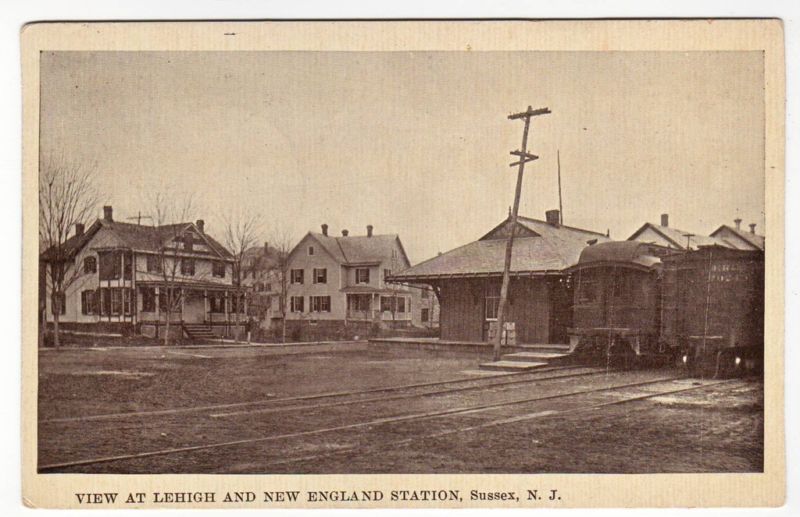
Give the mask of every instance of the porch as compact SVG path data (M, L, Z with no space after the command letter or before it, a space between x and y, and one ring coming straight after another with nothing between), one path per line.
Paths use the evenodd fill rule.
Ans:
M391 290L376 290L369 292L346 292L347 301L346 320L353 321L396 322L410 322L412 317L411 308L411 298L410 293L398 292Z
M168 323L191 337L198 335L205 337L223 337L242 333L248 319L247 312L247 296L232 287L214 285L208 286L183 285L173 286L166 286L162 284L146 284L137 286L136 295L137 321L142 334L157 336L163 332Z

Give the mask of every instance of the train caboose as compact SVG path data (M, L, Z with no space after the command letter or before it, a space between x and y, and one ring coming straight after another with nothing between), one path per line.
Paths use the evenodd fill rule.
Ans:
M634 241L623 241L594 244L584 249L577 264L569 270L574 291L573 326L569 331L571 350L578 354L600 354L608 357L617 356L625 357L657 354L659 350L660 310L659 275L661 267L661 257L671 251L665 247Z
M712 373L716 376L726 375L738 371L759 371L762 365L764 344L764 252L732 249L716 246L709 246L682 253L663 257L661 289L661 341L667 348L676 352L680 360L695 371Z

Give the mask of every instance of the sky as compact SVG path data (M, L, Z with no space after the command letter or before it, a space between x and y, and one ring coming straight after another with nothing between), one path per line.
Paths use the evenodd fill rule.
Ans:
M112 205L117 221L152 212L147 200L154 192L195 195L197 218L204 218L209 235L222 237L223 216L231 211L260 213L265 222L263 241L287 231L297 240L326 222L333 233L365 234L368 223L379 233L398 233L413 264L475 240L504 219L513 200L516 171L510 151L520 149L523 123L506 117L528 107L548 107L553 113L533 119L528 150L541 158L526 166L519 214L544 220L544 211L558 207L557 158L560 154L564 223L626 238L645 222L659 223L661 213L669 213L671 226L703 235L739 217L764 234L764 121L763 54L756 52L46 52L41 55L41 153L94 169L104 204Z

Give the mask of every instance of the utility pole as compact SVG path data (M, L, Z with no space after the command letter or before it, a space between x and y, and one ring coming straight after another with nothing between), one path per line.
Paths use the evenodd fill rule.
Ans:
M530 105L525 112L513 114L507 117L511 120L524 119L524 126L521 150L510 152L514 156L519 157L519 161L510 164L511 167L518 166L518 170L513 208L508 222L510 229L507 240L503 274L497 318L497 330L494 337L493 350L493 361L499 360L506 315L513 244L517 221L525 163L535 160L539 157L527 152L527 143L531 117L552 113L548 108L541 108L534 110Z
M559 224L563 226L563 211L562 198L561 179L560 156L560 150L557 150L557 162L558 184L559 206Z

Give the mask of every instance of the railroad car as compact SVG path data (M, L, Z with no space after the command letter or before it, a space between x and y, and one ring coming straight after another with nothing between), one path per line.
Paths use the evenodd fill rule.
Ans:
M759 372L763 365L764 334L764 252L731 249L718 246L709 246L693 251L662 257L661 288L661 340L668 349L676 351L681 361L694 370L723 376L744 371Z
M621 357L626 363L639 362L646 358L674 360L696 373L720 376L761 368L763 356L764 272L764 251L744 251L715 246L701 247L696 250L678 251L647 243L625 241L596 244L584 249L577 264L569 269L570 281L574 288L573 327L569 329L571 350L577 354L603 355L611 361Z
M667 248L635 241L624 241L595 244L584 249L577 264L569 270L574 293L573 312L573 327L569 329L571 350L578 354L599 354L609 357L647 356L659 353L660 310L659 274L662 266L660 256L670 252Z

